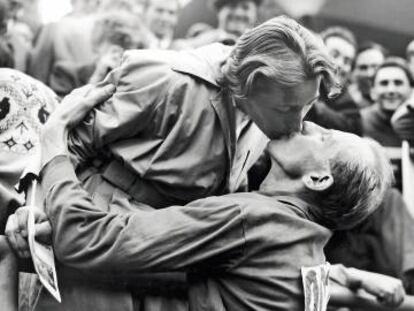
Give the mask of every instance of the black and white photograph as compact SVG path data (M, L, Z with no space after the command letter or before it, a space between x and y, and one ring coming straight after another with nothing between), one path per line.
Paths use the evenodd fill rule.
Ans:
M414 311L414 0L0 0L0 311Z

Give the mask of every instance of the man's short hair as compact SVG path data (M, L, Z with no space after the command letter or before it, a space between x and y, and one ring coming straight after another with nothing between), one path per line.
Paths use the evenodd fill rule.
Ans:
M92 30L92 43L95 49L101 44L105 42L117 45L125 49L140 48L144 48L148 45L144 27L140 22L136 15L125 11L116 11L112 12L103 13L97 18Z
M400 57L395 56L391 56L386 58L382 64L378 67L372 79L375 81L375 79L378 73L382 68L393 67L397 67L404 71L406 75L411 86L414 86L413 76L412 75L409 69L409 68L408 64L406 60Z
M357 51L357 56L355 57L358 57L358 55L368 50L376 50L380 52L384 57L388 57L389 53L389 51L382 45L376 42L370 41L364 41L364 42L360 44Z
M334 26L326 29L320 33L320 35L325 43L327 39L331 37L337 37L341 38L349 43L357 50L358 48L357 40L356 40L355 36L352 31L347 28L340 26Z
M211 7L217 11L217 12L221 10L223 7L228 6L235 6L243 2L252 2L258 7L262 4L263 0L211 0L210 3Z
M292 19L284 16L280 16L271 19L256 27L244 33L238 40L231 54L223 68L223 83L237 99L248 98L254 88L255 83L259 77L272 81L282 87L289 88L296 86L308 80L321 76L323 83L330 94L337 92L339 83L335 74L336 65L327 52L326 48L321 40L307 29Z
M382 201L386 191L390 186L393 180L392 166L383 149L378 142L368 138L361 138L369 145L373 153L375 159L374 163L368 163L362 158L351 154L346 161L343 153L338 155L330 162L331 171L334 181L333 185L326 190L321 192L306 190L300 194L306 201L314 204L316 208L312 210L314 212L317 219L321 224L333 230L339 230L348 229L358 224L375 211Z

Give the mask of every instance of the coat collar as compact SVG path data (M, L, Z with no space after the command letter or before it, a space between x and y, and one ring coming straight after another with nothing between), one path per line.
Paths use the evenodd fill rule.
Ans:
M280 195L276 195L275 198L276 199L280 202L290 205L295 212L297 214L303 218L307 219L314 222L318 222L314 215L312 211L315 207L314 207L300 198L291 196L289 195L285 195L281 193Z
M220 88L219 81L222 75L221 68L231 53L232 48L219 43L215 43L207 46L192 50L177 53L177 57L171 62L171 68L176 71L184 73L200 78L209 83Z

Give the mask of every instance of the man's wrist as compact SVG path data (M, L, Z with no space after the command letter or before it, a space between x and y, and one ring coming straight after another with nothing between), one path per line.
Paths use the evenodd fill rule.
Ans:
M54 126L51 124L45 126L43 133L42 131L41 140L42 149L41 154L41 167L42 167L52 160L55 157L59 155L68 155L67 144L67 130L65 126Z
M352 290L356 290L362 287L363 287L363 279L361 278L361 274L364 272L355 268L346 268L346 272L348 277L348 287Z

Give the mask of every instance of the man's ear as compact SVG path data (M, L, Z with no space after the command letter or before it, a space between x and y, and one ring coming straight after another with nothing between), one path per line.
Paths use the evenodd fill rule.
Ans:
M304 183L305 187L313 191L323 191L331 187L334 181L333 176L328 172L312 172L305 174L302 178L302 182Z

